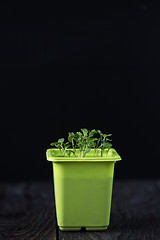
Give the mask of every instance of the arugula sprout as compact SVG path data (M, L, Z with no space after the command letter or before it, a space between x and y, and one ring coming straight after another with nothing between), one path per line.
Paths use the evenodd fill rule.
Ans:
M89 132L89 137L93 137L95 133L96 135L97 131L94 129Z
M108 139L110 138L106 138L108 137L112 135L113 134L110 134L106 135L108 134L103 134L100 130L96 131L98 132L100 136L98 144L100 141L100 145L96 148L101 150L100 151L101 157L102 157L105 149L107 148L108 149L107 153L109 150L112 146L112 144L107 142L112 140Z
M90 131L85 128L81 128L81 131L75 133L73 132L69 132L68 135L68 142L64 143L64 138L59 139L58 142L54 142L49 145L54 146L58 148L63 156L65 156L65 152L70 158L71 154L76 157L76 150L80 150L79 151L78 157L81 157L82 158L86 156L86 154L90 152L92 148L93 150L94 148L94 156L97 156L97 151L99 152L100 149L100 156L103 157L104 151L108 152L112 146L112 144L108 142L111 141L113 141L107 137L109 137L113 134L104 134L100 131L102 130L96 130L94 129ZM94 137L95 134L99 134L99 137ZM72 149L69 149L69 148L71 144Z
M77 139L77 135L72 132L69 132L68 135L68 140L72 145L72 147L73 151L70 150L70 152L67 151L68 154L69 152L69 157L72 151L75 157L76 155L76 147Z
M59 149L63 156L65 156L65 153L68 148L69 148L70 144L69 142L64 143L64 138L59 139L57 142L54 142L49 145L54 146L55 146Z

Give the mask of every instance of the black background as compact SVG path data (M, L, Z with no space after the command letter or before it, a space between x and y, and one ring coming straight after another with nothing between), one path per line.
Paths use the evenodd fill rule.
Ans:
M32 5L22 3L0 4L0 90L1 114L0 123L1 141L0 180L40 180L52 178L51 163L47 162L45 156L49 143L67 135L68 131L79 131L81 127L100 129L104 132L113 134L112 139L113 146L124 160L116 164L115 178L159 178L159 114L160 46L160 6L150 1L139 1L135 3L125 3L119 2L104 6L98 4L86 5L81 4L73 5L66 4L53 5L47 3Z

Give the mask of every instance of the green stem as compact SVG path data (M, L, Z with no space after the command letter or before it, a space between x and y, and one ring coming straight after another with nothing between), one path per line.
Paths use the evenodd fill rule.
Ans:
M62 150L59 148L61 155L63 155Z
M83 155L83 151L84 150L80 151L80 156L82 159Z
M72 145L74 156L76 156L75 152L76 150L75 149L74 140L72 138Z
M103 157L103 150L101 148L101 157Z
M100 135L101 145L102 143L102 135Z
M96 147L94 145L94 157L96 154Z

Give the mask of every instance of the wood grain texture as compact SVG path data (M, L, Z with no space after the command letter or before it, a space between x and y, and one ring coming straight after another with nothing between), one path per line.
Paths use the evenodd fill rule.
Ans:
M103 232L88 232L84 231L78 232L66 232L58 231L58 238L61 240L71 240L75 239L82 240L141 240L160 240L160 180L144 180L146 181L138 180L120 181L116 180L114 184L113 194L112 201L112 205L111 218L110 225L107 231Z
M56 225L54 205L53 194L53 190L52 183L39 182L35 183L36 182L32 183L0 183L0 240L45 240L56 240Z

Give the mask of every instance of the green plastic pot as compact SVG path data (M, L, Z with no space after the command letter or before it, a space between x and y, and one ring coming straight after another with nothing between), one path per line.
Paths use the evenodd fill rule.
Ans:
M60 230L65 231L79 231L82 227L89 231L93 231L106 230L109 224L110 218L112 191L114 168L115 162L121 160L121 158L114 149L110 149L108 153L102 157L94 157L93 150L88 153L86 157L82 158L74 157L61 157L58 149L48 149L46 153L48 161L52 161L53 168L55 199L57 222Z

